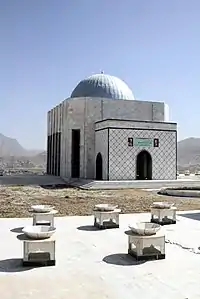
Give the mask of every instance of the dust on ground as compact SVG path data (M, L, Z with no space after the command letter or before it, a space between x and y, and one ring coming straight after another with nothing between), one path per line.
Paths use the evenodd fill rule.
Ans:
M155 192L146 191L138 189L108 190L84 190L75 188L53 189L45 189L39 186L5 186L0 186L0 217L8 217L6 218L14 217L18 218L23 217L31 217L30 208L32 204L48 204L53 205L58 212L58 216L75 215L91 215L94 205L100 203L112 203L119 205L123 213L129 213L146 212L150 211L151 204L155 201L166 201L175 203L179 210L196 210L200 209L200 199L196 198L182 198L159 195Z

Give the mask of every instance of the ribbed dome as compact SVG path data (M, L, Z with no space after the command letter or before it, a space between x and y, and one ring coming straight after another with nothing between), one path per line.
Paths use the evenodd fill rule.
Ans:
M97 97L113 99L118 100L134 100L134 97L132 92L126 84L125 82L124 82L120 79L116 77L104 74L95 74L81 81L80 82L73 91L71 95L72 98L81 97Z

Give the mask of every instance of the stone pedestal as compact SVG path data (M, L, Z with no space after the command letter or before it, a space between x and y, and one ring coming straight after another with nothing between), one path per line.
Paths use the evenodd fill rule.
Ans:
M165 236L163 232L161 231L157 232L155 235L147 236L142 236L134 233L130 230L125 232L126 235L128 235L128 253L132 256L138 261L141 260L160 259L164 259L165 257Z
M40 213L38 213L34 212L33 215L33 225L48 225L54 227L54 215L58 213L58 211L54 210L50 211L52 212Z
M151 221L152 223L156 223L162 225L172 224L176 224L176 207L168 208L164 209L151 207Z
M108 211L110 212L104 211L100 211L94 210L94 226L99 228L102 229L115 228L119 228L119 214L121 211L120 209L116 209L113 211Z
M37 240L33 240L28 238L24 235L20 236L20 241L23 241L23 265L26 266L33 266L44 265L46 266L55 265L56 261L55 256L55 241L54 237L49 238L47 239Z

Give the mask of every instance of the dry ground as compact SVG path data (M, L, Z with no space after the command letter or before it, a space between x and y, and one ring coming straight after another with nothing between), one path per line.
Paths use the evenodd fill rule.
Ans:
M155 201L167 201L174 202L179 210L196 210L200 209L200 199L185 198L181 198L158 195L154 192L149 192L137 189L111 190L106 190L98 191L100 190L90 191L73 188L57 189L43 189L42 187L28 186L0 186L0 217L30 217L29 209L32 204L47 204L54 205L59 212L58 216L71 215L90 215L95 204L100 203L114 203L119 205L123 213L146 212L150 210L150 205Z

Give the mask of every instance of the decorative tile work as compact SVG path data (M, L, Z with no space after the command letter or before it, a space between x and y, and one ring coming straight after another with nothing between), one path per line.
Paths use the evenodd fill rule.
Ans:
M107 180L107 176L108 162L108 129L103 129L105 130L96 131L95 134L95 161L96 161L96 157L98 153L101 153L103 161L103 180ZM95 175L96 173L96 168L95 170ZM95 168L96 166L96 162L95 163Z
M152 180L171 180L176 179L176 132L172 131L160 131L148 130L126 129L109 129L109 180L132 180L136 179L136 158L138 154L141 150L147 150L151 154L152 158ZM139 138L159 138L159 147L138 147L134 146L132 147L128 146L128 137Z

